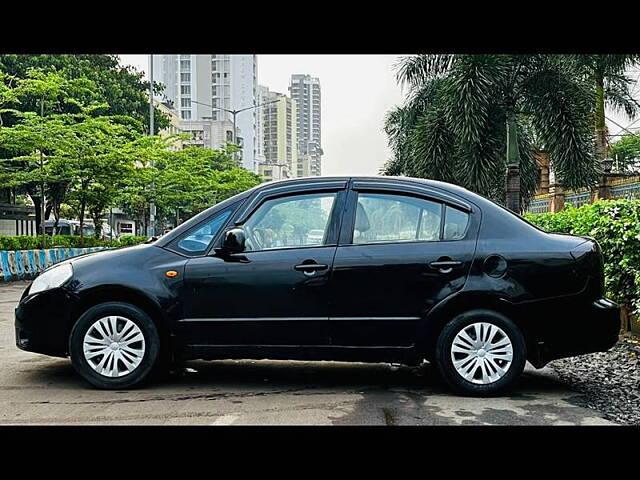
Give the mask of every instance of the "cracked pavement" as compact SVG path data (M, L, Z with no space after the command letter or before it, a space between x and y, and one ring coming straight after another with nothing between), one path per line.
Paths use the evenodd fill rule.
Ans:
M155 382L141 389L125 391L101 391L93 388L76 374L68 359L58 359L21 351L14 346L13 311L26 282L13 282L0 285L0 424L91 425L391 425L613 425L596 411L579 406L582 395L571 391L550 369L535 370L528 365L519 384L509 396L485 399L454 396L450 393L430 365L414 368L375 364L329 362L243 361L187 362L185 371L166 380Z

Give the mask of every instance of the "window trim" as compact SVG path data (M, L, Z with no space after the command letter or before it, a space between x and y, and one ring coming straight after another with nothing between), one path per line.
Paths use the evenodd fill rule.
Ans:
M258 191L256 195L249 200L247 204L235 220L235 226L241 226L256 209L260 207L262 203L268 199L284 196L298 195L310 193L337 192L346 191L347 180L335 182L324 182L320 181L302 184L296 184L292 185L288 184Z
M306 245L290 246L248 251L245 253L254 253L287 250L315 248L331 246L337 246L340 224L342 217L345 202L346 190L344 189L330 189L298 190L272 194L263 196L258 203L253 206L250 204L234 223L235 226L242 227L251 216L264 204L268 201L281 198L332 193L336 193L327 224L327 229L323 243L316 245ZM246 214L248 207L251 207L250 213Z
M397 180L393 182L370 181L362 180L354 180L352 186L352 190L356 191L386 193L421 197L426 198L455 207L468 213L472 213L473 209L470 203L443 190L437 190L427 185L421 185L406 183L398 184Z
M461 237L457 239L444 239L444 230L446 223L446 217L447 207L455 210L462 211L458 208L451 206L453 205L448 205L444 204L442 221L441 226L442 229L441 234L441 241L448 242L464 240L467 236L470 229L471 221L471 212L462 212L467 214L467 221L464 232L463 232Z
M393 191L386 188L379 189L359 186L359 188L352 188L349 193L349 197L347 201L347 208L340 233L338 246L358 246L377 245L398 244L403 245L413 243L427 243L458 242L466 239L469 232L472 221L473 210L469 209L468 211L463 207L435 196L432 196L426 193L420 193L412 190L408 191L397 189ZM360 193L367 194L367 193L403 197L411 197L437 203L441 206L440 235L438 240L420 240L416 239L406 240L388 240L376 242L354 243L353 238L355 227L356 211L359 195ZM467 214L469 218L464 232L461 238L453 240L444 240L444 229L446 218L446 208L447 206L458 210Z
M209 255L213 247L232 222L234 217L237 212L239 207L244 203L244 199L219 210L213 213L184 232L177 237L171 240L167 245L163 247L172 252L187 258L195 258L204 257ZM202 252L195 252L192 254L187 253L179 249L177 245L179 242L199 229L205 224L212 220L212 218L223 213L228 210L232 211L220 228L218 232L212 239L205 250Z

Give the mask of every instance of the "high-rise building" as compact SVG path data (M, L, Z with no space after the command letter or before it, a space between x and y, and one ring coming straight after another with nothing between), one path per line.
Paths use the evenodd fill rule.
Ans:
M282 172L270 178L287 178L295 175L298 160L297 143L297 135L295 122L296 114L296 102L283 94L270 91L265 87L259 87L262 103L273 102L267 104L260 108L261 117L261 131L259 135L262 139L262 152L264 160L259 167L259 172L272 171ZM266 165L278 167L278 169L263 167ZM270 176L262 174L265 179Z
M321 157L323 153L321 146L321 91L319 78L304 74L293 74L291 78L289 89L291 99L295 101L297 106L296 125L299 156L308 156L310 176L321 176Z
M264 153L264 130L263 126L264 120L264 114L263 107L261 107L256 110L256 141L255 143L256 159L259 165L265 162L266 160ZM257 85L256 92L256 104L261 105L268 102L268 87Z
M257 67L256 55L154 55L154 80L165 85L164 97L172 102L182 121L232 122L233 118L231 113L206 106L210 105L231 110L237 110L256 105ZM249 110L237 114L237 128L243 135L241 158L242 165L250 171L257 171L257 158L255 149L256 139L256 110ZM226 123L209 128L221 130L227 128Z

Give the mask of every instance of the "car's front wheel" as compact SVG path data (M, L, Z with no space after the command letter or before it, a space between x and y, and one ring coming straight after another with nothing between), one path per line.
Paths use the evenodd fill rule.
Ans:
M147 378L158 361L160 348L160 338L154 322L144 311L134 305L118 302L108 302L91 307L78 320L72 329L69 341L71 361L76 370L83 378L96 387L104 389L118 389L129 388L139 384Z
M466 395L487 396L500 394L511 388L524 369L526 358L526 344L520 329L508 318L496 312L485 310L474 310L459 315L446 325L439 336L436 347L436 362L441 375L448 385L458 392Z

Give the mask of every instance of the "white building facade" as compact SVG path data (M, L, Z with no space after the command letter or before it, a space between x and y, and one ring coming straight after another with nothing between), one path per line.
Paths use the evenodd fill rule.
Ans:
M323 153L321 146L321 90L319 78L304 74L292 74L290 82L289 91L291 99L296 102L297 110L296 118L298 150L299 155L308 157L310 175L315 176L321 175L321 157Z
M171 102L183 122L224 122L217 126L212 124L208 129L226 131L229 122L233 122L233 114L216 109L206 105L232 110L238 110L257 105L256 99L257 79L257 55L154 55L154 80L165 85L164 97ZM242 151L240 157L242 166L250 171L257 172L258 159L256 149L256 109L239 112L236 117L238 134L241 138Z

